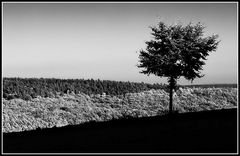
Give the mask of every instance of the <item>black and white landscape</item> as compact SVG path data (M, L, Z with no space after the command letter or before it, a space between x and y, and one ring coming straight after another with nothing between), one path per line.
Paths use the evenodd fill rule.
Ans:
M47 154L87 154L91 153L98 154L138 154L142 153L159 154L238 154L238 92L237 73L238 65L237 22L238 2L182 2L178 3L174 2L64 2L2 2L3 15L2 26L2 37L3 41L2 60L2 154Z

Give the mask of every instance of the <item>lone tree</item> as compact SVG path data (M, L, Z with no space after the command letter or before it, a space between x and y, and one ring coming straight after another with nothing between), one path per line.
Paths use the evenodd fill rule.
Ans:
M206 37L203 37L203 30L205 27L199 21L195 26L191 23L185 26L180 24L174 25L169 26L160 21L156 27L150 27L152 31L153 39L145 42L147 45L146 50L140 50L139 61L140 64L136 65L140 68L144 68L140 73L146 74L148 75L153 74L160 77L167 77L169 85L168 84L169 90L170 101L169 108L169 113L172 113L173 108L172 101L173 89L176 90L177 79L178 79L182 76L189 80L193 81L196 78L200 78L205 75L200 75L199 69L200 70L204 69L201 67L205 64L204 61L209 54L209 52L216 51L219 41L217 41L218 35L214 35Z

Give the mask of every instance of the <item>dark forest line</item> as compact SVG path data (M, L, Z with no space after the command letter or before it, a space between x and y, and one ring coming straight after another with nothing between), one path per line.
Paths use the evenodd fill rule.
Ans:
M25 100L29 100L38 96L45 97L54 97L68 93L76 93L74 94L83 93L88 95L93 94L101 94L105 93L108 95L123 95L127 93L136 93L152 89L163 89L168 92L167 84L160 84L156 83L152 84L146 83L129 82L105 80L83 79L67 79L45 78L2 78L3 86L3 98L8 100L16 98L20 98ZM232 87L236 88L238 84L206 84L204 85L179 85L176 87L200 87L204 88L215 87Z
M29 100L38 96L45 97L55 97L60 94L73 93L77 94L80 92L88 95L93 94L102 94L104 93L108 95L123 95L127 93L139 92L148 90L153 89L164 89L168 86L164 84L154 84L130 82L114 81L107 80L79 79L66 79L44 78L3 78L3 98L7 99L20 98L25 100Z
M182 85L182 87L191 87L189 88L194 87L209 88L215 87L216 88L237 88L238 86L238 84L199 84L195 85Z

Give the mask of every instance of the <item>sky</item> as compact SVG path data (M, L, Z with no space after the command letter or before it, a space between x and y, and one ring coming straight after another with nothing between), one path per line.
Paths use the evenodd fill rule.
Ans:
M83 79L93 79L123 81L153 83L167 83L167 79L151 75L149 76L139 73L143 69L137 68L139 52L142 49L147 48L145 42L152 38L149 26L155 26L160 20L169 25L181 22L184 26L190 22L194 24L200 22L207 26L204 30L206 35L218 34L220 42L216 52L210 53L201 72L205 76L199 79L195 79L192 84L235 83L237 83L238 61L238 23L237 19L238 9L237 3L198 3L194 2L182 3L161 3L159 2L151 3L90 3L8 3L4 2L2 6L2 73L3 77L21 77L26 78L31 77L42 78ZM178 84L191 84L192 83L183 78L179 78Z

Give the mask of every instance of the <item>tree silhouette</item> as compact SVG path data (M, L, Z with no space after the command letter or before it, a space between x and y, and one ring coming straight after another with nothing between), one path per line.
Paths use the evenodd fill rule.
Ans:
M214 35L206 37L203 37L204 33L203 31L205 27L199 21L195 26L191 23L185 26L180 24L174 25L169 26L164 23L160 21L156 27L150 27L152 31L153 39L145 42L147 46L145 50L140 50L139 61L140 64L136 65L140 68L144 68L140 73L146 74L148 75L153 74L160 77L168 77L170 102L169 107L169 113L172 113L173 108L172 101L173 89L176 90L177 79L178 79L182 76L189 80L193 81L196 78L200 78L205 75L200 75L200 70L203 70L202 66L205 64L204 61L209 54L209 52L216 51L219 41L217 41L218 35Z

